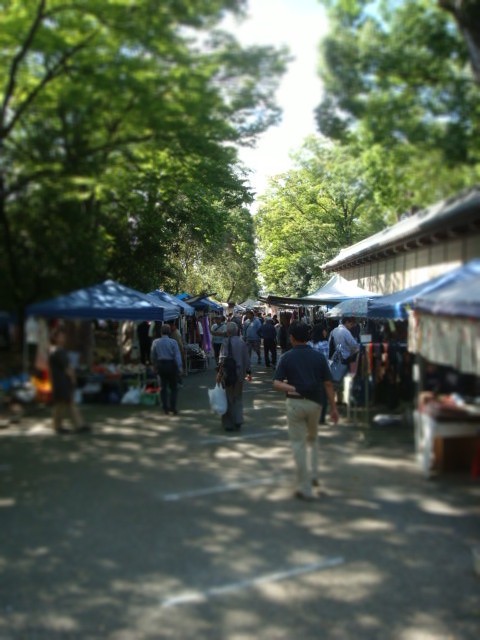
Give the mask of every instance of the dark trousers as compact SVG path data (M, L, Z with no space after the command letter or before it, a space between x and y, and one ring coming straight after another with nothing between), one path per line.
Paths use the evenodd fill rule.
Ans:
M227 431L238 430L240 429L244 419L243 414L243 380L239 380L232 386L226 387L227 403L227 411L221 418L223 428Z
M149 361L151 348L152 339L149 336L143 337L139 337L140 357L142 364L146 364Z
M166 411L176 411L177 396L178 390L178 374L176 362L172 360L160 360L158 363L158 371L161 381L161 397L163 409Z
M260 350L261 344L260 338L259 340L249 340L247 337L246 342L247 346L249 355L251 357L253 350L257 355L258 359L258 363L260 363L261 359L261 354Z
M220 352L222 344L223 343L213 343L213 347L215 359L218 364Z
M270 339L264 338L264 353L265 363L268 367L270 363L270 358L273 365L276 366L277 357L277 353L276 342L274 339Z

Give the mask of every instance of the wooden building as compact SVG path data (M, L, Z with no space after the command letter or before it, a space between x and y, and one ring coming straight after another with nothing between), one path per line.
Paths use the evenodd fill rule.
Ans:
M421 283L446 272L472 259L480 256L480 185L430 206L412 215L406 215L397 223L363 240L340 251L337 256L324 265L325 271L338 273L346 279L365 289L384 294L391 293Z

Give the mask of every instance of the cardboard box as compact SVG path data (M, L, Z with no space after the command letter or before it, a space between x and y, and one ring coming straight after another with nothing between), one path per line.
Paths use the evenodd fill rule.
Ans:
M435 438L434 445L435 469L441 472L470 472L480 438L465 436L461 437Z

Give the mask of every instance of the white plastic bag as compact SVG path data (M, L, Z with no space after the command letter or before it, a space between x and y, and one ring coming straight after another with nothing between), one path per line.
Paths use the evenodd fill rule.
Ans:
M121 400L121 404L140 404L140 398L141 392L140 388L130 387L126 393L123 396Z
M212 411L220 415L224 415L227 411L227 398L225 389L218 382L213 389L208 389L209 400Z

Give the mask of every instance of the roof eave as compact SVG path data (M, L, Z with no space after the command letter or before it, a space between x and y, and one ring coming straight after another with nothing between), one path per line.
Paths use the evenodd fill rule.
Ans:
M432 217L420 222L417 229L412 232L408 232L382 244L380 237L378 243L352 253L344 257L338 256L321 266L327 272L358 265L400 253L404 253L414 248L424 246L430 246L449 238L462 237L474 231L478 232L480 228L480 192L476 188L470 199L455 206L450 206L440 219Z

